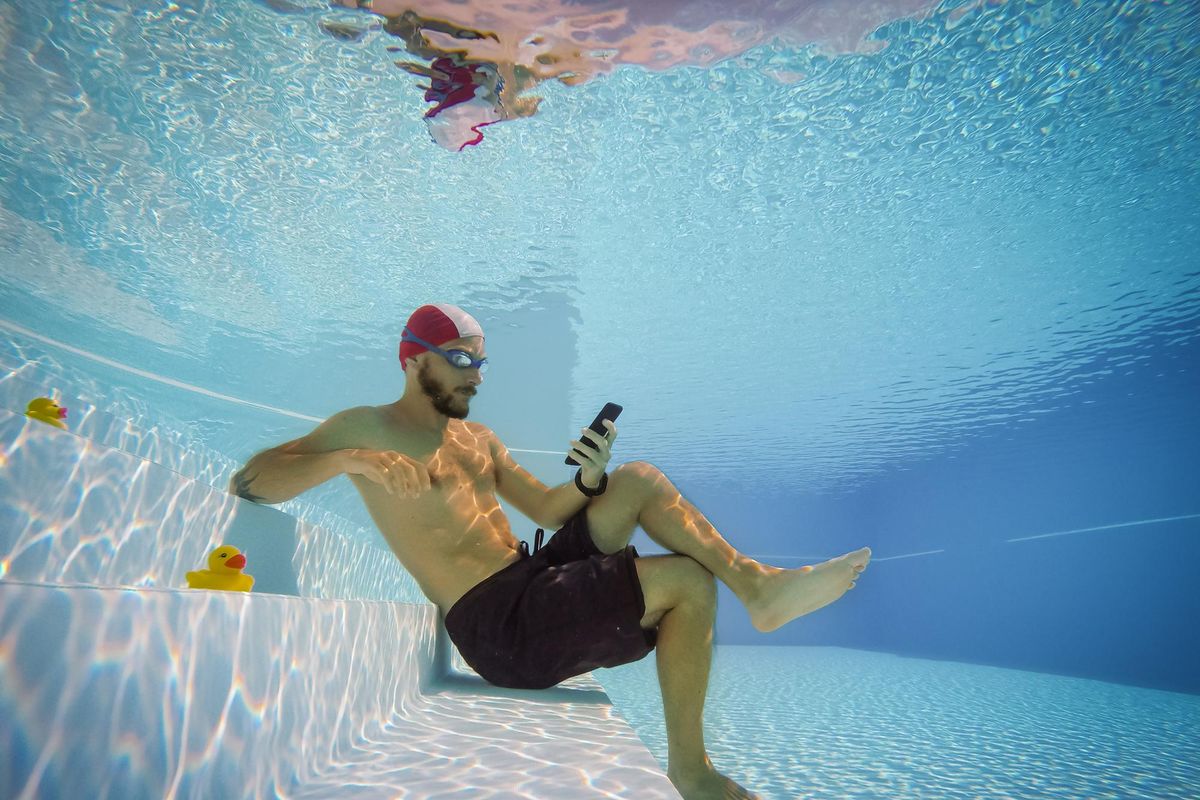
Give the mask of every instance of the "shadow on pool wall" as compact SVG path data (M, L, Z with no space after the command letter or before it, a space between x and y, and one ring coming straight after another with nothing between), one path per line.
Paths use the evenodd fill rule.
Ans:
M1135 369L1125 367L1032 422L985 436L944 456L883 475L852 495L740 498L709 516L744 552L809 554L828 557L865 544L873 548L876 559L857 587L838 603L771 634L755 633L737 599L722 587L717 636L719 644L832 645L1062 674L1175 691L1200 693L1200 599L1194 591L1194 565L1200 557L1200 498L1200 421L1193 404L1200 391L1200 375L1189 366L1195 347L1161 349ZM789 548L765 542L785 535L794 542ZM690 486L685 495L712 496L710 490ZM1007 540L1069 531L1076 533L1017 541Z

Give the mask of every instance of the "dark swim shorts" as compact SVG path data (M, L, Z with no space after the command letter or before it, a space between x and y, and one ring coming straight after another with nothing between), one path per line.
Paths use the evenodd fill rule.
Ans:
M522 558L474 586L450 609L445 618L447 632L466 662L485 680L498 687L542 689L599 667L612 667L642 659L655 647L657 630L643 630L639 624L646 611L644 597L634 563L638 553L632 545L615 554L603 555L591 540L584 508L531 555L522 541Z

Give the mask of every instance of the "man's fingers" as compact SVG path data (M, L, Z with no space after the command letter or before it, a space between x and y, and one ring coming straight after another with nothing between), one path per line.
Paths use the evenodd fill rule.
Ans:
M396 472L391 467L391 459L384 453L371 460L372 468L363 472L366 477L379 484L390 494L395 494L402 491Z
M414 497L431 489L431 480L427 469L424 464L401 456L396 454L391 466L390 471L395 475L397 488L403 495Z
M605 449L610 448L615 435L607 435L595 432L590 429L585 429L584 434L592 445L603 452Z
M401 459L397 459L392 465L391 469L396 478L396 483L398 491L405 496L415 496L417 483L416 472L412 465L408 461Z
M418 476L417 471L412 464L406 461L399 460L393 465L393 469L397 474L397 482L400 489L403 494L410 497L415 496L419 493L419 486L420 482Z
M394 451L377 451L359 460L358 474L380 485L390 494L408 497L417 497L422 493L431 490L431 480L428 470L424 464Z
M370 480L380 485L390 494L394 494L391 478L387 468L381 465L373 469L368 469L361 473Z
M399 460L403 467L406 480L414 493L431 490L431 482L427 467L422 463L413 459L402 457Z
M571 444L581 449L585 449L594 453L601 452L608 447L608 442L601 436L592 431L587 431L591 438L586 443L582 437L578 440L572 440Z

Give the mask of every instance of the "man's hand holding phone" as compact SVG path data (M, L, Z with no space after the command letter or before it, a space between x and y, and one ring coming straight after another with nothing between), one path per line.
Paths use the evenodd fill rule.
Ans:
M606 419L601 421L607 430L607 436L587 428L583 429L581 440L571 440L572 448L567 456L574 459L581 466L581 479L585 486L596 488L600 483L607 469L611 456L611 446L617 436L617 428L611 420Z
M614 422L623 410L621 405L607 402L588 428L583 429L581 439L571 441L572 448L568 453L564 463L568 465L581 467L577 480L577 485L581 483L583 488L590 490L606 485L605 475L611 454L611 446L618 434Z

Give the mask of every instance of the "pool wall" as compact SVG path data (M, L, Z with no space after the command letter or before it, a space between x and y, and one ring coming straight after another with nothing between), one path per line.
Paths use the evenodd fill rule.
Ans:
M790 526L813 557L836 555L848 546L870 545L876 558L856 589L844 601L770 635L758 634L741 621L744 614L734 598L724 595L718 612L723 644L829 645L1083 677L1200 695L1200 597L1194 590L1194 565L1200 557L1200 417L1194 411L1200 380L1187 366L1188 349L1142 348L1136 365L1106 365L1110 374L1079 396L1017 426L1008 426L874 479L868 486L846 494L792 498L763 493L732 507L718 521L727 529L745 532L750 550L759 549L755 532Z
M486 786L505 796L678 798L660 766L589 674L542 693L505 690L487 685L465 665L446 639L437 613L389 551L365 542L346 520L309 508L322 525L240 500L214 485L223 477L218 470L187 475L137 454L141 442L166 462L187 469L191 453L174 453L169 437L142 437L135 427L86 423L64 431L9 411L0 411L0 515L0 753L0 797L195 798L378 798L475 791ZM210 546L231 541L246 550L256 582L251 594L187 589L184 572L202 567ZM87 438L79 429L128 449Z
M166 588L186 588L185 572L205 568L209 551L220 544L232 544L248 554L247 572L255 577L255 592L347 599L356 598L424 602L413 580L389 551L267 507L258 506L135 455L22 416L0 410L0 440L6 460L4 481L0 481L0 548L3 577L30 582Z

